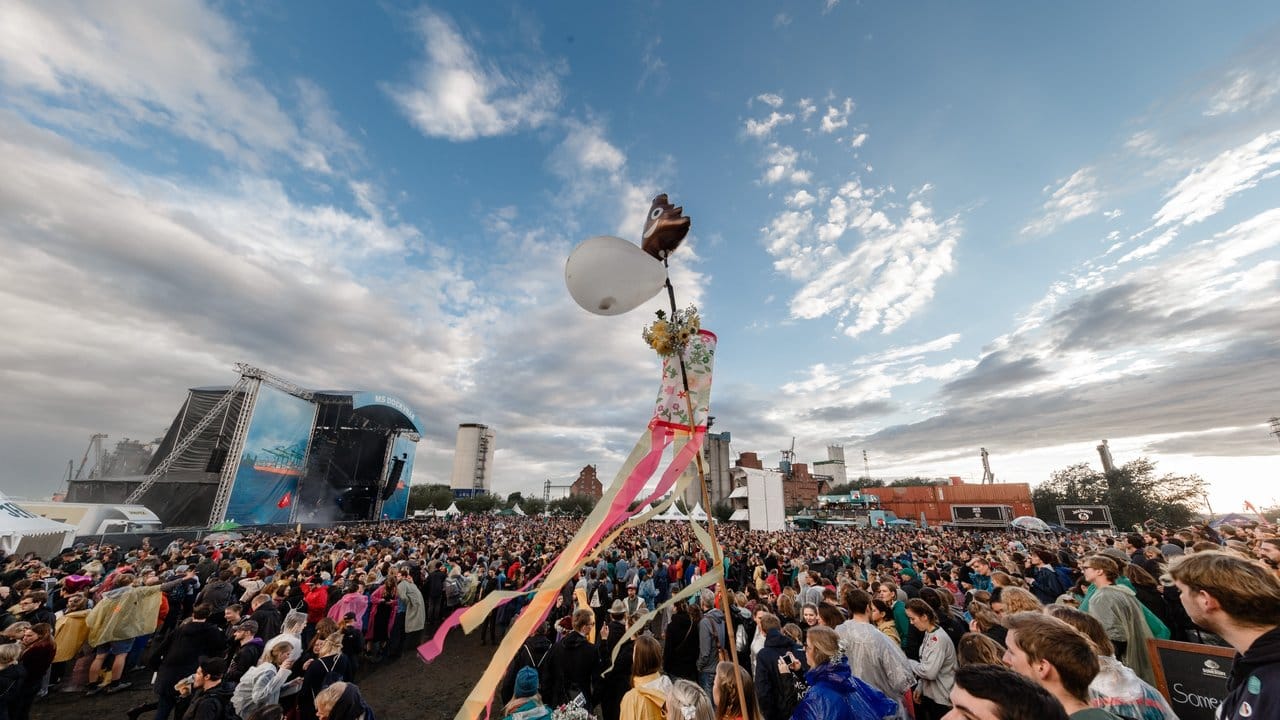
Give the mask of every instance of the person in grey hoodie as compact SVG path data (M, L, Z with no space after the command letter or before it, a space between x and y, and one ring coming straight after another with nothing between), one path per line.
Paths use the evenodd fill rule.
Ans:
M709 589L704 589L699 598L704 613L699 623L699 653L696 667L699 674L699 683L710 695L713 689L716 670L720 657L720 650L728 651L728 636L723 612L714 606L715 594Z

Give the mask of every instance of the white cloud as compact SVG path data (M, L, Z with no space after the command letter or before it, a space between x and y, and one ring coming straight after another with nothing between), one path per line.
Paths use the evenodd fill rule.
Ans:
M1122 210L1118 208L1103 212L1103 217L1108 220L1112 220L1120 217L1124 214Z
M856 364L869 364L899 362L917 358L923 355L949 350L961 339L961 333L952 333L933 340L909 346L893 347L858 360Z
M817 108L816 104L809 98L802 98L797 102L797 106L800 112L800 116L802 120L806 121L816 112Z
M761 120L752 119L748 119L745 124L745 131L747 135L758 138L767 137L777 126L788 124L794 120L794 115L789 113L785 114L779 113L775 111L770 113L768 117Z
M1117 263L1122 264L1145 258L1155 254L1165 247L1177 237L1177 233L1176 229L1169 229L1151 241L1131 251L1120 258Z
M1040 216L1023 227L1022 234L1036 236L1050 233L1062 225L1095 212L1099 210L1102 194L1097 189L1097 182L1092 168L1086 167L1075 172L1056 189L1042 207ZM1051 188L1044 188L1047 193Z
M818 224L810 211L787 211L775 216L765 232L766 249L774 258L775 269L803 283L790 302L791 317L810 320L833 313L844 333L852 338L878 327L886 334L895 330L928 304L941 277L953 268L953 251L960 235L958 219L936 220L927 204L912 200L903 217L893 221L878 204L884 190L868 190L856 180L847 183L827 201L824 218ZM856 241L842 242L850 230L856 231Z
M791 25L792 19L787 13L778 13L773 20L773 27L778 28L785 27Z
M256 166L264 165L272 154L284 154L307 168L322 172L330 170L325 148L335 134L331 115L324 117L322 101L306 82L301 86L304 114L313 123L301 130L270 92L248 73L252 61L246 46L226 19L199 2L133 3L71 3L58 0L0 4L0 82L15 105L34 109L44 121L54 120L79 131L151 142L140 134L139 125L157 127L206 146L227 157ZM81 112L82 105L94 107L92 113Z
M559 79L555 71L540 61L512 66L504 70L484 61L455 25L442 15L423 9L417 21L426 55L413 70L414 80L408 85L388 85L385 89L413 124L425 135L459 141L508 134L522 129L539 127L553 119L562 94Z
M850 144L852 148L859 148L863 146L869 137L868 133L863 132L853 136L850 140Z
M786 204L790 207L801 209L812 205L816 202L816 198L805 189L800 189L786 199Z
M773 93L764 93L757 96L755 99L758 100L775 109L781 106L784 102L782 97Z
M1166 202L1153 216L1156 226L1163 226L1171 223L1192 224L1200 222L1221 211L1230 197L1255 186L1260 182L1276 175L1275 166L1280 165L1280 130L1259 135L1247 143L1225 151L1181 180L1166 196Z
M828 106L825 114L821 121L820 127L824 133L832 133L839 129L848 126L848 118L855 106L851 98L847 98L838 106Z
M772 143L769 147L769 153L766 158L766 170L762 180L767 184L775 184L785 181L795 184L806 184L811 182L812 176L810 171L797 168L799 154L793 147Z
M824 0L823 14L827 14L836 8L841 0Z
M1280 79L1271 72L1272 68L1264 68L1261 72L1248 69L1238 69L1228 74L1225 84L1209 99L1209 106L1204 112L1205 116L1213 117L1260 109L1266 106L1280 91Z

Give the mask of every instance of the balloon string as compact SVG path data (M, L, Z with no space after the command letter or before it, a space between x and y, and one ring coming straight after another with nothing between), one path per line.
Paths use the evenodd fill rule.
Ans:
M745 714L748 707L743 685L739 680L739 660L736 645L736 636L732 618L732 605L726 580L723 576L719 585L726 626L727 641L735 671L732 678L738 696L740 712ZM724 573L723 557L715 527L714 513L710 503L705 470L703 464L702 452L697 452L695 459L703 505L707 516L707 525L713 558L717 569ZM692 404L692 396L682 350L675 353L680 371L691 430L697 425ZM663 265L667 275L665 283L669 299L673 320L676 316L677 308L674 290L669 271L668 254L663 255ZM696 520L690 512L690 524L696 524ZM708 418L708 435L710 427Z

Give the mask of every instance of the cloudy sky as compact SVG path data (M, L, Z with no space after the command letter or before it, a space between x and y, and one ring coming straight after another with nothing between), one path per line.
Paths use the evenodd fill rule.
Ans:
M1098 462L1093 446L1107 437L1119 462L1148 454L1164 472L1199 473L1212 483L1215 511L1275 501L1280 448L1266 421L1280 412L1280 179L1280 4L1129 4L922 3L908 7L818 0L785 4L519 4L91 2L0 0L0 387L0 491L46 497L94 432L149 439L162 433L191 386L232 383L237 360L257 364L310 386L380 389L410 400L427 424L413 481L447 482L456 425L481 421L497 430L496 490L537 492L546 478L565 483L589 462L610 478L648 420L660 364L639 338L656 304L619 317L593 317L572 303L562 282L565 257L584 237L609 233L637 241L649 198L666 191L695 221L671 272L682 303L696 303L720 340L712 405L717 429L733 433L733 452L757 451L772 465L794 436L799 461L824 459L827 444L843 444L851 461L867 450L874 475L981 475L978 447L988 447L999 480L1037 482L1072 462Z

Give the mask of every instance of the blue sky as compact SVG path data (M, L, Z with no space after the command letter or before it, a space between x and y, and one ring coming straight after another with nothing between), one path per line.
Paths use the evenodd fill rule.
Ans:
M1072 462L1098 462L1093 447L1107 437L1119 462L1147 454L1166 472L1199 473L1211 482L1216 510L1275 501L1280 448L1265 421L1280 412L1280 56L1280 8L1271 3L1130 5L930 4L410 4L74 3L9 1L0 7L0 324L0 373L11 404L0 420L0 489L17 495L46 495L93 431L148 439L162 433L189 387L233 380L233 362L252 362L311 386L382 389L414 402L429 431L419 447L414 482L447 481L456 424L482 421L497 430L496 490L531 492L592 462L609 478L648 420L659 364L638 338L655 304L621 317L593 317L574 306L562 284L565 257L584 237L608 233L636 241L651 196L665 191L693 217L693 229L671 270L682 303L695 302L720 338L712 411L738 451L759 451L771 464L794 435L800 461L823 460L828 443L870 454L873 474L981 475L978 447L988 447L999 480L1037 482Z

